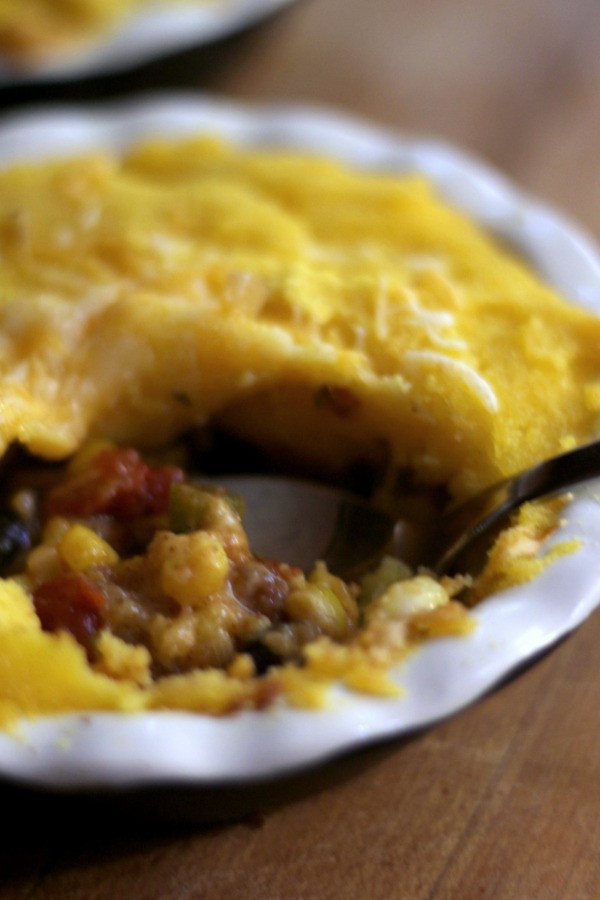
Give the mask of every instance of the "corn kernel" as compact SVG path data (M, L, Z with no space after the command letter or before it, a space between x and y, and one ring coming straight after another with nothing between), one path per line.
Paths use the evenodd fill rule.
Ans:
M222 543L217 536L207 531L199 531L180 535L163 532L156 537L150 554L159 560L161 585L166 594L173 598L182 606L197 606L223 586L229 569L229 561Z
M73 525L72 521L66 517L62 516L52 516L44 526L42 538L42 543L49 546L56 547L60 544L64 536Z
M111 545L89 528L81 524L75 524L70 527L63 536L58 547L58 553L63 562L72 570L80 572L96 565L114 565L120 558Z
M442 606L449 601L448 594L440 584L431 577L423 575L391 584L378 599L374 601L367 613L368 619L372 614L382 613L391 618L404 618Z
M295 620L307 621L315 625L320 632L335 638L340 639L346 636L348 629L348 619L339 598L329 587L307 583L302 587L296 588L290 591L286 598L285 603L286 612Z

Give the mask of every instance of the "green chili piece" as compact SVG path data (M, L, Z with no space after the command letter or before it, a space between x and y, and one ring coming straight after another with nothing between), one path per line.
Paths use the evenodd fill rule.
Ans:
M209 527L211 515L212 498L205 490L188 483L174 483L171 487L169 497L168 513L170 530L176 533L189 533Z
M168 513L170 530L176 533L189 533L199 530L212 528L219 519L219 508L224 501L239 517L243 516L244 506L243 498L218 487L197 484L189 483L174 483L170 488Z

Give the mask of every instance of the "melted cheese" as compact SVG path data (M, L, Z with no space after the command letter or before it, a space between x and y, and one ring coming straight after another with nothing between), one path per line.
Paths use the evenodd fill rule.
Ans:
M600 320L568 304L461 215L443 203L424 180L353 171L326 160L285 153L240 151L208 138L154 141L121 157L103 154L13 168L0 174L0 450L16 439L41 456L57 459L73 452L90 436L146 447L167 441L185 429L211 420L273 452L335 475L364 460L391 472L408 467L425 483L448 483L456 494L465 494L500 476L589 437L595 431L600 407Z

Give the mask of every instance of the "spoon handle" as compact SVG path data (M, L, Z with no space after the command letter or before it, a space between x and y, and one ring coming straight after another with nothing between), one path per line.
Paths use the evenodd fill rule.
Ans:
M600 475L600 439L589 444L577 448L543 462L508 481L513 483L512 494L517 504L573 486L593 477Z
M491 486L476 496L454 506L444 513L440 520L437 561L432 568L440 575L455 569L460 558L485 536L489 538L492 533L502 527L510 513L522 504L530 500L549 496L600 475L600 439L549 459L519 474L507 478Z

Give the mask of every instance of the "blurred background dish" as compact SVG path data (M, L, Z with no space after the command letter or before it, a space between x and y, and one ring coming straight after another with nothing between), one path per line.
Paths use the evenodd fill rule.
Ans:
M99 31L93 39L86 33L80 41L75 38L50 44L45 51L40 44L29 52L25 46L21 49L19 37L14 39L14 51L0 52L0 87L29 84L39 81L61 81L124 71L157 58L198 45L206 44L244 29L290 4L295 0L185 0L176 3L161 0L142 6L110 27ZM0 17L0 38L2 22Z

